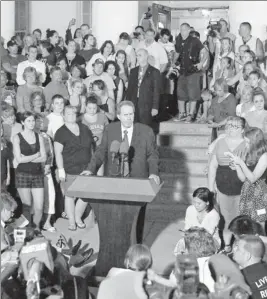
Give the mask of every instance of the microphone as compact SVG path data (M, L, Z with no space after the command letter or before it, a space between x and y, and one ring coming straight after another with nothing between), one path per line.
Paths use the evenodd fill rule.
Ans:
M129 147L128 143L124 141L122 141L122 143L120 145L119 152L121 156L121 176L124 176L125 167L124 162L126 162L125 159L128 155Z
M119 151L120 147L120 142L116 140L112 141L112 142L110 146L110 151L112 155L112 163L114 163L114 160L116 155Z

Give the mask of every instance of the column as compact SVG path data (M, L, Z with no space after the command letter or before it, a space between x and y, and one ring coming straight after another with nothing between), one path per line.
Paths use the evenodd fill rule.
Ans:
M3 36L5 40L5 44L9 41L12 36L14 36L15 30L15 1L1 1L1 36Z
M130 34L138 24L138 1L92 1L92 30L97 39L98 47L101 47L102 43L106 40L112 40L116 44L118 40L120 33L125 32Z
M266 19L267 5L267 1L229 1L229 13L230 31L236 35L238 35L238 30L241 22L247 22L251 23L252 27L252 35L253 35L261 39L262 41L266 39Z

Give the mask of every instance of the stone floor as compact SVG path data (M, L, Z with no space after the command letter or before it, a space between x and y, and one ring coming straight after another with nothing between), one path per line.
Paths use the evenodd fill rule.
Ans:
M177 205L177 215L181 217L174 221L170 220L165 206L165 211L163 214L156 205L154 209L153 202L147 209L143 243L151 248L153 259L153 268L160 274L164 274L169 265L174 261L172 252L177 241L181 236L179 229L183 229L184 224L181 216L184 215L184 206ZM99 240L98 225L90 226L91 220L89 215L84 221L87 227L84 229L79 229L75 232L68 231L68 221L62 218L58 219L55 225L58 231L57 233L52 233L44 232L44 235L55 245L59 237L61 232L68 241L71 237L74 245L81 239L82 243L81 247L85 246L89 246L93 248L95 252L87 264L82 268L76 268L72 267L71 270L72 274L79 275L85 277L92 266L96 263L97 257L97 253L99 249ZM173 207L169 208L174 212L173 211Z

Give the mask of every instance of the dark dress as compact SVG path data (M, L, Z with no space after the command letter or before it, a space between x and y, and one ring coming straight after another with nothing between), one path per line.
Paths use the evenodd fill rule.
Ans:
M267 221L267 185L266 183L267 169L262 176L262 177L258 179L255 183L251 183L247 178L243 185L241 190L240 205L240 215L248 215L252 219L257 222L262 222ZM255 169L256 165L252 166L247 167L252 171Z

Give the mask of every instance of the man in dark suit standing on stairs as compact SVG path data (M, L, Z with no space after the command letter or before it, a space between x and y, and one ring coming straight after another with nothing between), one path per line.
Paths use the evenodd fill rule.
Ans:
M157 184L161 183L158 174L159 155L155 139L155 136L151 128L143 124L138 123L134 123L134 116L135 108L132 102L128 101L123 101L118 104L117 111L119 122L111 123L105 129L101 143L94 154L88 167L88 171L84 171L82 174L87 175L96 174L101 165L106 161L105 176L116 176L118 164L116 160L119 157L112 158L111 145L114 141L122 142L123 141L129 145L127 164L128 173L124 174L127 176L137 178L148 178L153 179Z
M161 90L161 79L159 70L152 66L148 62L148 54L147 50L143 49L139 49L137 52L137 61L139 65L131 70L129 78L129 83L126 97L128 101L134 102L135 110L135 121L145 124L152 127L152 121L154 116L158 114L160 94Z

